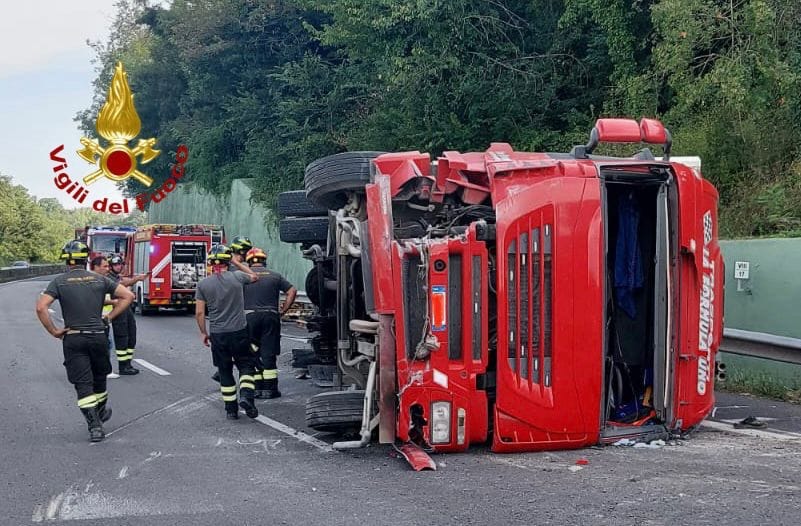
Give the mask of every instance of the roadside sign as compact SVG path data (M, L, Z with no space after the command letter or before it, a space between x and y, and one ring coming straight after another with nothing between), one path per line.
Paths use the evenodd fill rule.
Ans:
M749 279L750 262L742 261L736 261L734 265L734 279Z

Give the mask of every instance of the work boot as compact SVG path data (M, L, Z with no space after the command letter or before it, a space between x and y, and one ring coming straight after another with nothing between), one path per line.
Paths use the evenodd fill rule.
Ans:
M212 379L213 380L218 383L220 382L220 378L219 371L215 371L211 377Z
M97 407L90 408L80 408L85 417L88 427L90 439L91 442L101 442L105 437L105 433L102 426L102 421L99 415Z
M248 396L242 397L241 396L239 404L245 412L248 417L252 419L258 417L259 414L257 409L252 395Z
M236 401L232 401L230 402L225 402L226 418L230 420L238 420L238 407Z
M261 398L272 399L276 398L281 397L281 393L278 389L278 379L276 378L274 379L270 379L264 380L265 388L262 392L265 395Z
M130 362L119 362L119 375L134 375L139 374L140 370L132 366Z
M104 401L97 404L97 411L100 418L102 422L107 422L111 418L112 414L112 409L109 407L107 407L107 401Z

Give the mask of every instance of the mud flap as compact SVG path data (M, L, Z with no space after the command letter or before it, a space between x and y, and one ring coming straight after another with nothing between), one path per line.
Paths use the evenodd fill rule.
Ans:
M395 445L395 449L401 454L415 471L427 470L436 470L436 464L430 456L420 447L413 443L406 443L399 446Z

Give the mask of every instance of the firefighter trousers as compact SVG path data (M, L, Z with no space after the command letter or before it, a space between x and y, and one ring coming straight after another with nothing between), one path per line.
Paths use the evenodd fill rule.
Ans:
M227 408L233 403L235 407L237 397L237 385L233 371L234 364L239 372L239 396L245 399L253 400L255 393L254 374L256 367L256 355L251 352L247 329L243 329L239 331L212 333L210 335L211 350L214 364L218 367L220 378L220 387L223 400Z
M62 343L64 360L63 364L66 370L68 380L75 388L77 395L79 408L88 409L105 404L108 396L106 386L106 377L112 370L108 352L108 341L104 330L94 333L67 334L63 338Z
M128 364L133 359L136 345L136 341L137 331L135 317L133 310L129 308L112 321L113 334L117 360L122 364Z
M256 372L257 389L274 389L277 381L277 357L280 352L280 332L281 328L280 315L273 311L254 311L247 314L248 329L251 346L257 350L260 360L261 367Z

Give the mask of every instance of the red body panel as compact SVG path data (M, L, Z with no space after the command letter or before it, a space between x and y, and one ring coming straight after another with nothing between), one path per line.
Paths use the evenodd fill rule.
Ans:
M496 180L493 196L497 196L498 252L507 254L512 240L524 241L523 233L536 231L538 239L529 234L527 247L515 257L498 257L498 264L498 283L498 371L495 431L492 446L495 451L519 451L537 449L558 449L590 445L598 442L602 368L602 268L599 188L597 180L574 177L531 177L511 175ZM500 300L511 296L522 297L526 287L533 292L535 283L545 284L544 265L535 265L538 252L542 261L551 258L551 287L539 286L526 303ZM529 327L537 327L537 335L529 330L525 342L519 336L526 333L522 326L529 319ZM546 228L551 230L550 248L546 248ZM550 304L551 315L548 323L544 307ZM551 322L552 332L546 335L547 324Z
M679 350L677 358L674 395L674 427L684 429L698 424L714 407L714 385L715 357L722 337L723 323L723 261L718 240L717 192L712 185L691 169L678 164L677 173L679 196L680 276L679 305Z

